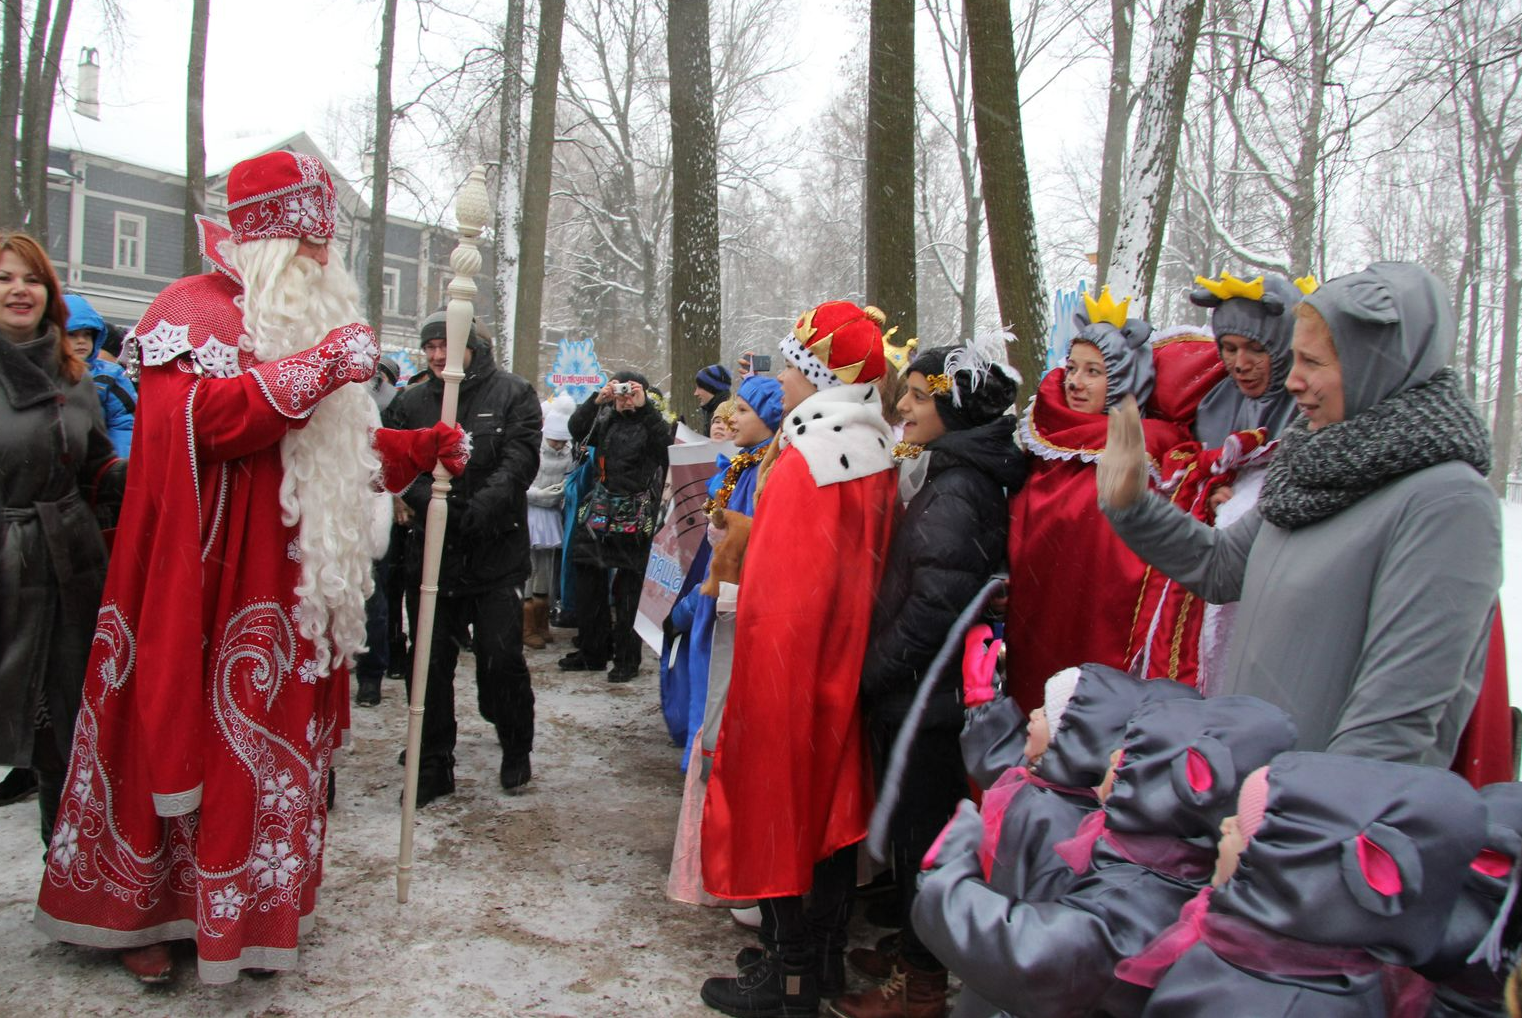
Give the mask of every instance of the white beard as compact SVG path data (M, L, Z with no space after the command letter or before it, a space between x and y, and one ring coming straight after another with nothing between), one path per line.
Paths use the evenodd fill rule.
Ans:
M287 526L297 526L302 576L295 590L300 606L299 630L314 646L319 674L326 675L341 662L350 667L365 646L365 600L373 590L370 551L375 482L380 464L372 448L371 432L379 423L375 404L363 385L344 385L320 401L303 428L291 428L281 440L283 474L280 491L281 521ZM296 240L272 239L230 246L227 255L244 280L244 343L257 360L266 362L310 349L335 328L363 319L357 304L357 288L334 251L325 268L306 258L295 258Z

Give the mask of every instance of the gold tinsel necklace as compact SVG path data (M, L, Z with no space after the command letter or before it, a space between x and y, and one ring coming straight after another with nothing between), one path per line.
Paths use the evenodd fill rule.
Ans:
M719 490L704 503L703 512L712 518L726 509L735 487L742 473L748 468L757 464L763 459L767 445L763 445L755 449L739 453L731 460Z

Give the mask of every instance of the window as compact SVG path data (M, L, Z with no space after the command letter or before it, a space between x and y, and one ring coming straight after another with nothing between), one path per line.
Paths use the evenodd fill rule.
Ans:
M382 269L383 287L382 300L384 313L391 314L399 314L399 308L401 281L400 269L387 267Z
M115 220L114 269L145 274L146 219L142 216L116 212Z

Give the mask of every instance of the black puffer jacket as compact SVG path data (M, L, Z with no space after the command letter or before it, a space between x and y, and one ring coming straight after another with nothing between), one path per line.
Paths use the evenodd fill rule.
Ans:
M649 491L658 500L668 460L670 427L650 400L642 406L620 414L611 404L597 405L595 393L575 410L568 425L573 441L596 448L592 482L600 477L610 493L625 496ZM573 561L613 568L644 569L651 539L619 535L595 538L579 525L571 534ZM584 500L593 486L589 483L581 494Z
M950 432L926 447L931 458L924 484L910 502L895 531L874 607L871 632L861 682L861 698L869 720L875 726L896 726L906 713L920 680L955 620L990 576L1006 567L1007 499L1025 482L1025 459L1011 438L1018 419L1006 416L976 428ZM931 698L923 726L960 729L964 717L959 699L961 673L958 654Z
M526 492L538 470L541 419L538 400L531 386L523 379L496 366L486 345L472 345L473 358L460 387L457 420L472 439L471 457L463 474L453 480L448 498L449 514L440 573L440 593L445 596L464 596L523 582L530 572ZM388 410L396 428L427 428L441 419L443 380L435 378L399 393ZM412 583L420 576L425 515L431 492L431 474L421 475L401 496L416 514L408 546L408 570Z

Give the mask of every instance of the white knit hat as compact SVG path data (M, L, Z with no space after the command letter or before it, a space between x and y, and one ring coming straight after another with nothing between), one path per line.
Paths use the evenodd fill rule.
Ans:
M568 425L569 419L576 409L575 401L566 393L560 393L551 400L544 404L544 418L543 433L546 438L556 440L568 440L570 436Z
M1046 681L1043 708L1049 732L1055 733L1076 687L1081 673L1078 667L1070 667L1057 672Z

